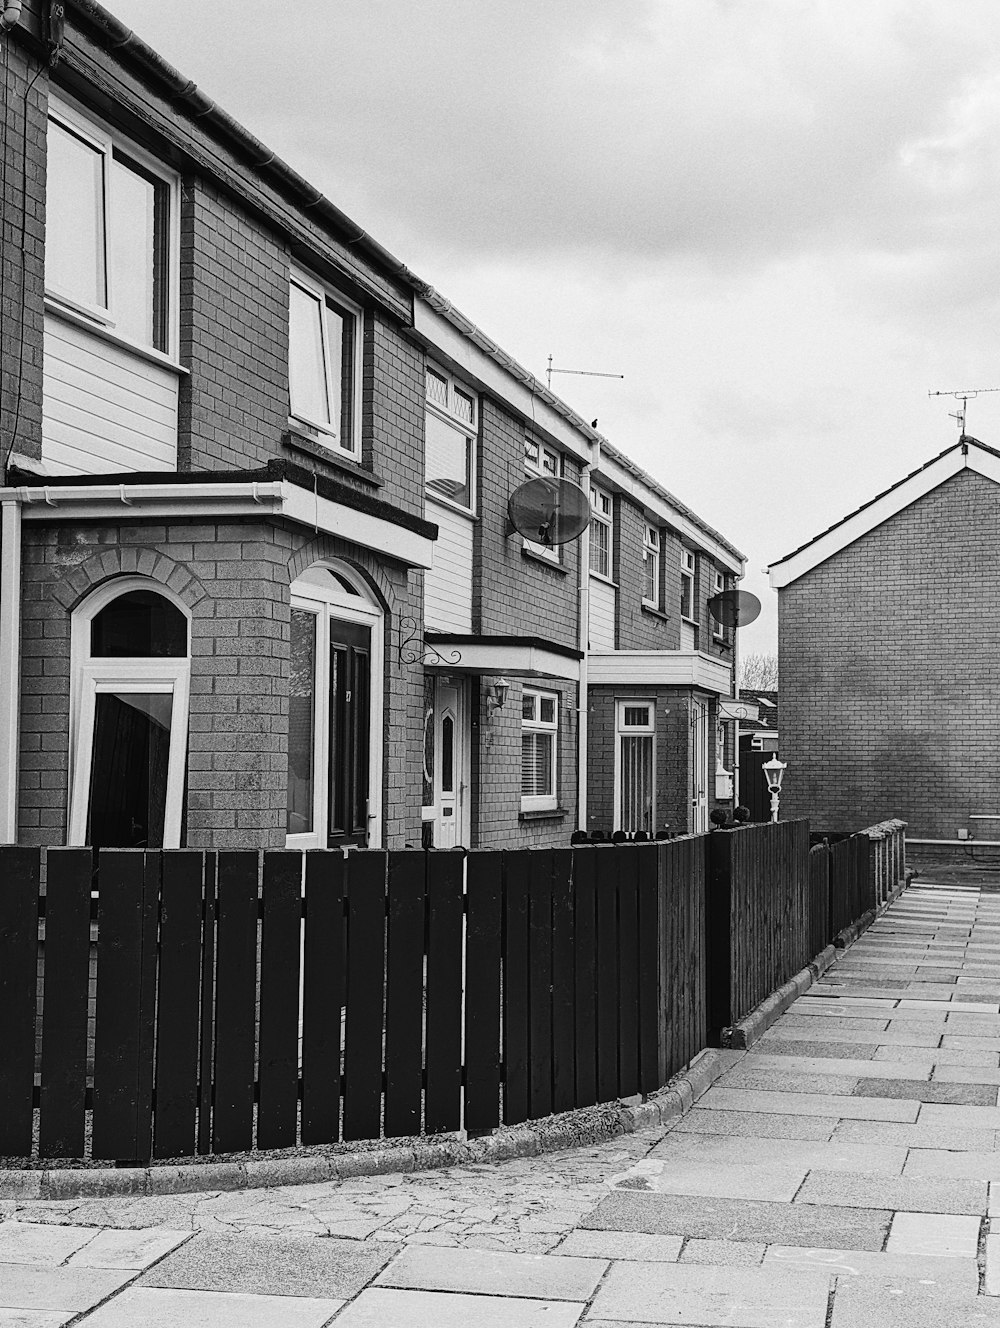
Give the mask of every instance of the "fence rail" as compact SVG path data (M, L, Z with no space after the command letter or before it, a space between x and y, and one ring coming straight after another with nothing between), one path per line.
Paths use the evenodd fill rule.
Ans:
M6 1029L0 1067L0 1156L108 1159L122 1162L459 1130L478 1131L655 1090L829 941L832 923L864 901L830 848L809 852L807 822L761 825L656 843L509 851L219 852L0 848L0 1012Z

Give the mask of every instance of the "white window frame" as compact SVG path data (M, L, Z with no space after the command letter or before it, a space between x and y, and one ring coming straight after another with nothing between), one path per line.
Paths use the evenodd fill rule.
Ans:
M614 513L612 495L596 485L591 485L590 490L591 516L590 547L590 575L614 585L613 577L614 541ZM594 557L597 544L595 533L599 528L606 532L607 550L606 570L596 566Z
M713 576L714 594L718 594L724 592L725 588L725 574L716 569ZM715 641L725 641L725 625L713 617L712 636Z
M361 439L361 417L363 370L363 309L338 290L318 280L301 269L292 267L289 276L289 296L294 285L318 303L324 314L328 303L340 308L353 319L352 356L352 370L349 383L342 383L342 391L351 391L350 438L341 438L340 409L334 410L332 398L332 378L327 320L325 316L320 318L324 384L330 407L331 421L319 421L297 412L291 398L291 387L289 383L289 422L292 427L305 430L314 440L334 453L360 463L362 458ZM291 348L289 344L289 379L290 375Z
M328 847L330 695L328 669L331 618L367 626L371 631L369 739L368 838L370 847L379 847L382 841L382 781L384 742L384 620L381 608L374 603L362 578L344 563L315 563L291 584L291 607L314 613L317 617L315 644L317 669L313 721L313 821L311 832L286 833L286 847L299 849ZM332 576L322 577L324 572L343 578L358 591L355 595L340 587Z
M650 834L654 831L656 822L657 790L656 770L657 756L656 723L656 705L654 699L647 697L627 697L616 699L615 708L614 772L614 830L623 829L622 737L651 736L651 773L652 785ZM644 725L625 724L625 709L644 707L648 707L648 719Z
M160 582L137 576L112 579L88 597L73 615L71 628L70 765L67 845L85 845L89 807L94 729L97 694L110 692L169 693L173 695L163 841L163 848L180 848L188 735L191 653L191 614L184 602ZM137 590L154 592L182 612L187 623L188 651L187 657L90 657L91 628L94 618L118 597Z
M697 626L695 597L696 593L696 558L694 552L682 547L681 552L681 571L680 575L681 585L681 616L683 620ZM685 613L685 582L689 588L687 597L690 612Z
M522 714L521 731L549 735L552 755L551 763L552 779L551 791L543 795L521 796L520 806L523 812L557 809L558 803L559 769L559 723L561 696L557 693L531 687L524 687L522 693ZM541 702L542 698L552 700L554 717L552 723L540 720ZM523 714L523 702L529 698L533 698L533 718L525 718Z
M90 116L65 99L49 93L48 118L99 152L104 160L103 179L103 246L107 303L103 306L83 302L46 284L45 297L52 305L78 315L97 329L111 333L115 339L147 356L177 365L179 339L180 177L139 146ZM165 295L167 303L166 344L162 349L134 339L118 329L115 316L114 276L108 256L112 246L111 228L113 217L110 199L113 174L109 164L117 154L130 158L145 171L163 183L167 190L167 221L165 229L166 264L167 270Z
M645 521L643 539L643 592L642 601L645 606L659 610L661 606L661 560L662 538L659 528ZM651 598L647 593L649 580L648 571L651 562L653 567L653 577L654 594Z
M469 480L469 501L466 505L430 486L426 486L427 497L435 502L451 507L466 515L475 514L477 507L477 444L479 425L479 402L478 393L435 363L429 361L425 367L425 401L426 411L465 437ZM445 389L445 403L437 402L427 390L431 375L443 381ZM468 400L473 408L471 421L454 408L458 394Z
M530 476L561 478L563 474L563 460L560 452L526 433L525 438L525 472ZM562 558L561 546L550 547L530 540L522 536L524 549L538 557L555 564L561 563ZM537 459L533 460L529 455L529 449L537 449Z

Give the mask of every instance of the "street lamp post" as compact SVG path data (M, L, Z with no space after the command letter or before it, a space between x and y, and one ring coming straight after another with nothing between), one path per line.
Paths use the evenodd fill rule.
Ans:
M771 811L771 823L778 822L778 815L780 792L783 776L788 764L781 761L775 755L771 760L763 764L762 768L766 778L770 795Z

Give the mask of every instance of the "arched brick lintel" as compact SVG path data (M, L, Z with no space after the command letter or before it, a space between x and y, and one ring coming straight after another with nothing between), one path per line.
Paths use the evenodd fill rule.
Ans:
M93 555L56 583L51 590L52 597L68 611L73 611L83 599L99 586L118 576L136 575L146 577L171 589L192 612L210 593L186 565L155 549L133 546L115 546Z

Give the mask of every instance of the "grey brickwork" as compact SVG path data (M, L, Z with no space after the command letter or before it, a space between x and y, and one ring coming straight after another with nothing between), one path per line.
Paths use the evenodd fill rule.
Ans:
M997 776L1000 724L996 706L1000 631L993 607L1000 578L1000 490L994 482L966 469L778 592L782 760L788 760L781 801L782 817L809 817L815 829L853 830L894 816L906 820L911 837L954 838L960 826L986 837L969 813L1000 813L1000 783Z

